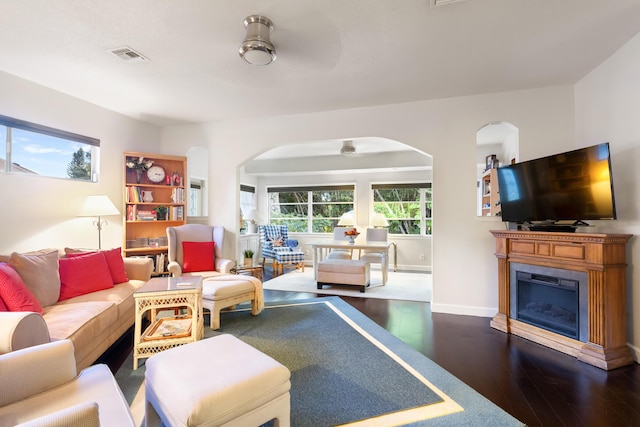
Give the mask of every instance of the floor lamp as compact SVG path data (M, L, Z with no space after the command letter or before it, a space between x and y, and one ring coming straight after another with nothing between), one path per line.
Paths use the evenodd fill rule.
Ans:
M97 220L92 223L97 226L98 231L99 249L101 249L101 232L103 225L107 224L107 220L102 220L102 216L111 216L120 215L119 211L107 195L89 195L83 205L78 216L83 217L97 217Z

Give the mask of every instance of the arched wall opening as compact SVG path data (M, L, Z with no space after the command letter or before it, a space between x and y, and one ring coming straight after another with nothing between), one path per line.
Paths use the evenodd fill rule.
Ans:
M365 229L369 226L372 214L372 185L392 183L433 183L433 157L402 142L374 137L349 138L356 150L356 155L346 156L339 154L345 140L306 141L277 147L254 154L238 165L238 198L242 204L241 188L253 187L255 191L255 207L260 214L260 225L268 221L268 207L267 188L296 185L326 185L353 184L355 188L355 202L356 226L360 229ZM389 239L397 242L398 265L400 269L416 271L431 271L433 251L432 235L404 235L392 234ZM316 233L297 233L296 237L311 261L310 242L327 237ZM239 260L247 244L246 223L244 227L240 226L236 251Z

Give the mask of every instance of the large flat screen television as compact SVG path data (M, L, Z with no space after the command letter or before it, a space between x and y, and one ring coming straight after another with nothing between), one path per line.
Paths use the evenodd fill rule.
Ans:
M552 225L561 222L574 221L574 225L587 225L584 221L595 220L616 219L616 214L610 156L609 143L601 144L501 167L497 171L502 217L503 221L521 224L543 223Z

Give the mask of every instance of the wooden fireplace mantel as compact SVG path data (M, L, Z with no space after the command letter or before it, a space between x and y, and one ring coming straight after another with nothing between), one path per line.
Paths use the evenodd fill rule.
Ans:
M502 231L491 231L495 239L498 262L498 312L490 322L493 328L525 338L573 356L582 361L606 370L632 364L633 360L630 349L627 345L626 314L626 245L632 234L600 234L556 232L537 232L506 230ZM510 317L510 266L511 262L569 270L586 272L588 277L588 342L582 342L533 326Z

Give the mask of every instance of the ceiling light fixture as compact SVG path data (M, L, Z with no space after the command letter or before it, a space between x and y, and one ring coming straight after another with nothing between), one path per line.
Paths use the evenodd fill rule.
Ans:
M356 154L356 150L353 144L353 140L344 140L340 152L341 155L354 155Z
M263 16L257 15L251 15L244 19L244 25L247 31L246 36L239 50L239 55L248 63L252 65L259 66L267 65L276 60L276 51L274 46L270 40L270 33L273 27L272 21Z

